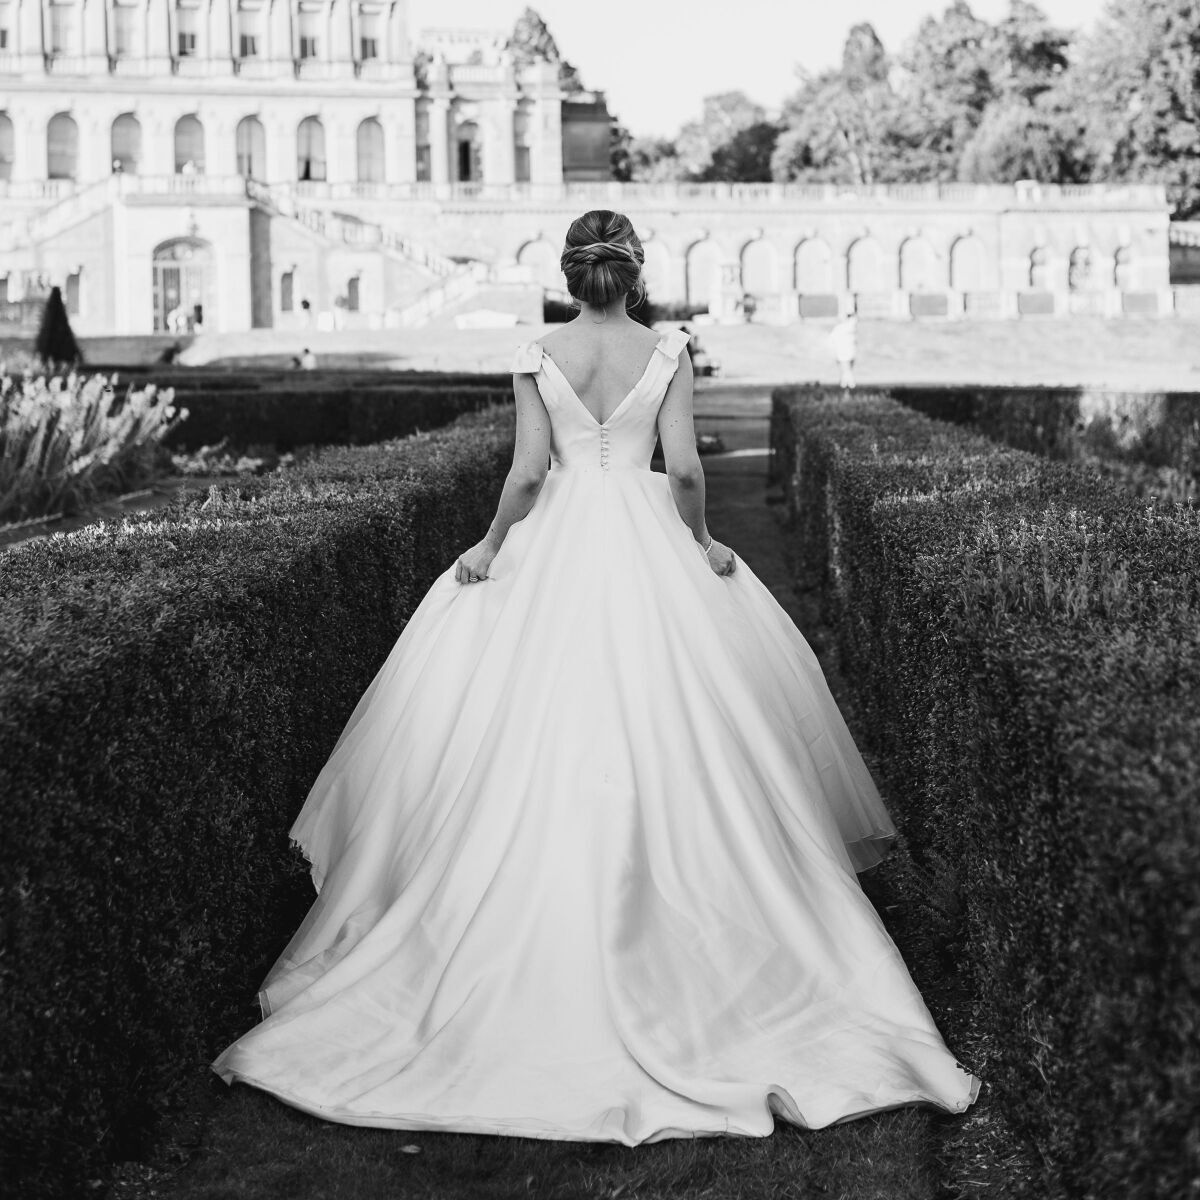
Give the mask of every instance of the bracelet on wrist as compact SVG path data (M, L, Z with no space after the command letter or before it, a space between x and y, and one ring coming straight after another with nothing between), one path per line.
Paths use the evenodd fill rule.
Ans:
M713 542L713 538L710 533L708 544L701 548L706 552L710 549Z

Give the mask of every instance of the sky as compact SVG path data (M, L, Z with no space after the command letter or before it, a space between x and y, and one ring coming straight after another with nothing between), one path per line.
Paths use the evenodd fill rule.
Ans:
M848 28L859 21L871 22L889 52L898 52L927 14L941 14L949 0L570 0L531 0L557 41L561 54L578 68L584 86L606 91L609 108L636 136L674 135L683 123L699 116L704 95L740 89L769 110L777 110L785 97L795 90L796 65L815 71L838 64ZM417 39L423 27L488 28L509 32L529 0L409 0L410 28ZM1090 28L1106 6L1105 0L1037 0L1041 9L1058 25L1075 30ZM994 22L1007 12L1009 0L970 0L975 15Z

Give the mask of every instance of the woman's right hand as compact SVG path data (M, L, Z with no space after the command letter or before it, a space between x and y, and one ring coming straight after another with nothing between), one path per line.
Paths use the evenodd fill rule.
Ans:
M724 576L732 575L735 569L736 557L733 551L723 544L713 539L707 548L706 555L710 566L716 574Z

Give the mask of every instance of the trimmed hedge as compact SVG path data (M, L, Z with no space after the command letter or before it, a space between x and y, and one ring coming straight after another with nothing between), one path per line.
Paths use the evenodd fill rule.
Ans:
M268 445L281 452L305 445L363 445L445 425L461 414L511 401L511 379L507 389L454 386L409 387L375 382L374 386L363 384L301 390L283 388L248 392L226 391L198 392L176 397L176 401L189 415L163 442L173 450L193 450L228 439L233 446Z
M966 426L1008 446L1060 460L1095 458L1177 472L1194 486L1200 483L1200 394L1176 392L1129 393L1092 388L944 387L897 386L888 389L890 395L907 406L936 419Z
M1 1177L23 1199L86 1194L107 1159L133 1157L178 1088L254 1019L253 992L312 899L304 863L287 844L287 829L358 699L436 575L486 528L512 456L512 407L474 415L434 434L363 449L333 448L282 476L257 478L163 510L19 546L0 557L0 793L5 799L5 835L0 841L0 897L5 915L0 971L0 1077L5 1109Z
M785 488L806 584L819 586L899 825L941 904L937 915L946 957L964 964L974 1003L950 1018L948 1041L981 1046L976 1069L1041 1152L1047 1175L1032 1195L1153 1199L1194 1194L1200 1165L1200 1062L1195 994L1200 981L1200 640L1200 517L1188 507L1147 507L1080 466L1039 459L921 416L882 394L846 396L833 389L781 389L775 393L772 426L773 474Z

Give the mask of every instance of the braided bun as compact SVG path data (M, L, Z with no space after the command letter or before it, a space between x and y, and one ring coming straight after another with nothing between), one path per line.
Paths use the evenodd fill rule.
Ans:
M644 252L631 223L625 215L606 210L593 210L576 219L569 228L560 262L571 296L581 302L603 308L619 297L642 291L641 277Z

